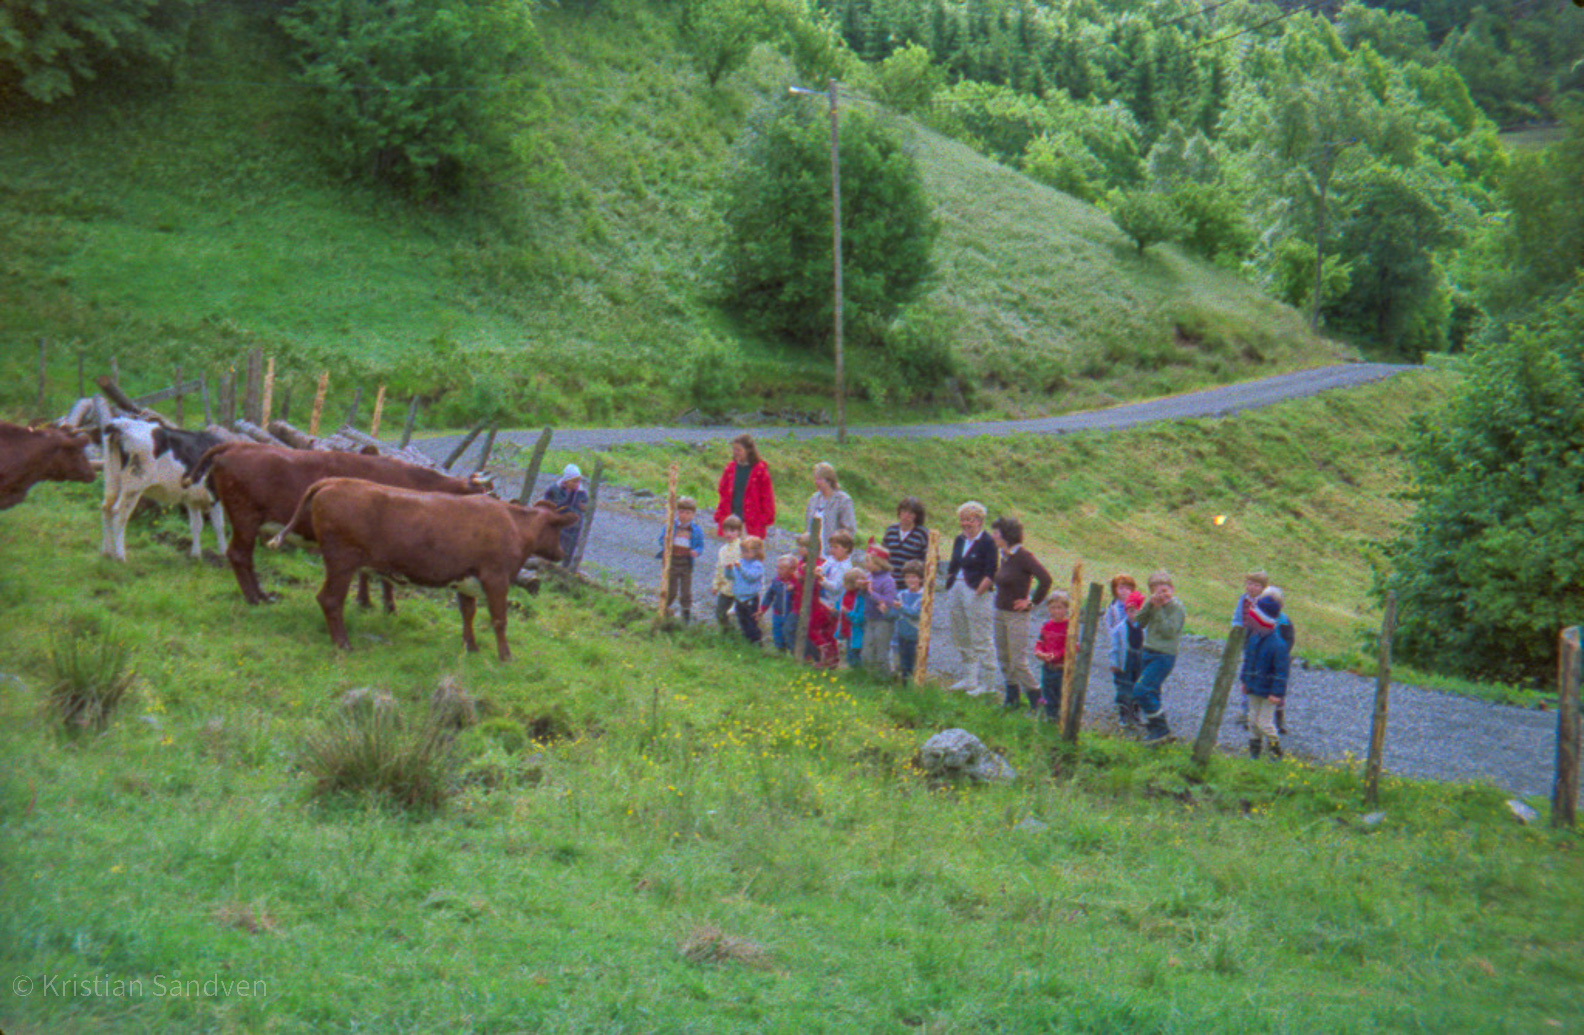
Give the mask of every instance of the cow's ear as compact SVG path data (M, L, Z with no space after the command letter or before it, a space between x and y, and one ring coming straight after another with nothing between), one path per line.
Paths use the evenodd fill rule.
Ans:
M580 515L575 512L569 511L559 512L549 516L548 520L552 527L561 528L567 527L577 523L580 519Z

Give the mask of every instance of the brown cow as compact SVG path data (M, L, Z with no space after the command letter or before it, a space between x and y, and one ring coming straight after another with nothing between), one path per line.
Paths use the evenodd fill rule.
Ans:
M0 421L0 511L23 502L33 484L42 481L64 481L93 482L97 474L84 453L89 438L51 427L33 429Z
M276 545L296 527L310 524L323 554L326 576L318 597L332 640L339 648L349 649L343 615L346 595L353 575L366 569L424 586L440 587L476 581L486 601L502 662L512 658L506 639L507 592L515 577L532 554L553 562L561 560L560 529L579 520L575 513L562 513L544 501L530 508L483 496L460 496L405 490L351 478L330 478L315 483L304 496L296 514L270 545ZM466 649L477 651L473 627L476 604L474 587L464 585L457 588Z
M254 566L254 553L258 535L269 525L283 526L290 523L307 489L316 482L329 477L350 477L403 488L456 495L471 495L486 492L486 483L475 479L461 479L391 458L353 453L299 450L247 442L230 442L212 448L204 454L188 480L195 484L208 477L210 490L220 500L232 529L226 554L245 599L253 605L265 600ZM385 587L385 609L394 610L389 583ZM308 539L314 538L312 528L306 525L297 533ZM366 604L366 590L360 589L359 600Z

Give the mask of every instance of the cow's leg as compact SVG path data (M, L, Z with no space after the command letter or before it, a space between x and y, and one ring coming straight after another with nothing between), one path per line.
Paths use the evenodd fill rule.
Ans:
M506 634L508 582L504 580L498 581L484 582L484 589L492 625L495 631L499 658L503 661L511 661L511 653L507 643Z
M120 493L111 508L110 521L110 556L121 561L126 561L125 537L126 527L142 496L142 490Z
M386 614L395 614L396 608L394 597L394 582L388 578L382 578L382 593L383 609Z
M329 634L334 645L345 650L351 649L344 621L344 607L355 566L339 563L327 553L325 557L326 578L317 598L325 617Z
M364 572L359 572L357 579L357 603L360 609L370 609L372 605L369 589L369 582L368 575Z
M478 647L474 632L474 621L476 610L476 601L474 597L467 593L459 591L457 595L458 606L462 617L464 642L466 649L470 652L478 652Z
M254 552L259 524L245 516L240 520L233 515L231 539L226 551L226 556L247 603L256 605L264 601L264 596L260 588L253 562Z
M189 519L192 546L190 552L190 556L195 559L200 559L202 555L201 542L201 537L204 525L204 517L202 509L198 504L189 501L184 503Z
M224 510L221 504L217 500L211 507L209 512L210 522L214 530L217 541L217 550L224 551L227 545ZM198 555L201 556L201 549Z

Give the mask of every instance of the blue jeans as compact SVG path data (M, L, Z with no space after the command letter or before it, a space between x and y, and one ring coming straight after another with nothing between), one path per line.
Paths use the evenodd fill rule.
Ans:
M895 641L897 648L899 660L899 673L903 681L907 682L911 680L916 666L918 641L914 639L904 639L899 636Z
M1047 719L1056 720L1060 715L1064 674L1063 665L1041 664L1041 694Z
M790 648L788 632L789 626L795 631L796 617L791 615L777 615L772 613L772 635L777 650L785 652Z
M1141 654L1142 670L1133 688L1133 698L1146 718L1156 715L1162 711L1161 698L1162 685L1173 669L1177 659L1176 655L1144 649Z
M756 598L738 599L734 606L739 626L745 638L749 643L758 644L762 638L762 634L755 616L758 608L758 602Z
M1127 652L1121 673L1113 673L1115 692L1115 703L1122 705L1130 704L1134 698L1134 686L1141 674L1141 660L1137 651L1131 649Z

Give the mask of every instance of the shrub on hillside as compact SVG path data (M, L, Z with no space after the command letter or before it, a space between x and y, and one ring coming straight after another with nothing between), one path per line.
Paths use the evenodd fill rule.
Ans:
M167 65L182 52L195 0L0 0L0 105L16 92L46 104L73 95L78 84L95 79L109 67L142 64Z
M935 66L928 51L914 42L894 52L882 62L874 72L874 87L878 99L899 112L910 114L927 109L944 78L942 71Z
M1159 191L1147 190L1119 191L1108 194L1106 206L1113 221L1121 231L1133 240L1141 257L1149 245L1180 239L1186 229L1186 224L1171 196Z
M1397 592L1398 622L1394 649L1400 657L1426 669L1478 678L1547 679L1555 674L1558 630L1584 620L1584 463L1584 359L1578 348L1577 329L1584 324L1584 281L1580 280L1569 298L1553 306L1533 328L1518 328L1510 339L1470 351L1463 381L1440 413L1416 423L1407 441L1418 506L1405 532L1390 548L1393 570L1377 589Z
M302 768L315 780L312 790L314 796L365 795L403 809L434 812L454 791L454 766L452 730L434 716L410 729L404 728L400 714L388 694L352 692L346 700L344 708L304 740L301 757Z
M1179 241L1188 249L1207 259L1216 260L1224 257L1234 262L1246 257L1255 244L1257 235L1245 216L1239 199L1223 185L1190 181L1182 183L1171 192L1171 199L1183 224Z
M725 198L726 241L722 258L730 305L766 332L812 348L830 342L833 323L830 130L828 116L819 104L784 97L760 121L748 135ZM850 109L842 116L840 151L842 203L844 313L850 323L865 320L884 325L921 292L931 268L931 255L938 230L916 165L894 133L860 110Z
M680 376L678 388L694 407L707 416L723 415L736 400L743 383L743 363L737 351L728 341L706 331L699 336L689 345Z
M539 44L528 5L509 0L387 0L296 0L279 21L295 45L301 80L315 88L320 113L339 157L351 171L424 195L457 191L469 173L491 161L503 161L521 144L523 112L532 105L527 74Z

